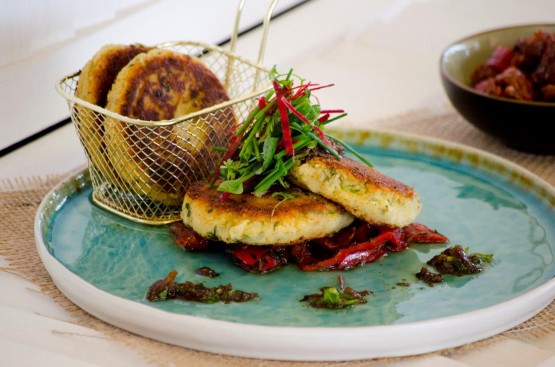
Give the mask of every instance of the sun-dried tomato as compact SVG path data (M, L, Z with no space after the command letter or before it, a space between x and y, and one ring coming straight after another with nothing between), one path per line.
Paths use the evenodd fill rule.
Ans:
M410 243L444 243L448 241L448 238L436 230L419 223L413 223L404 227L403 230L406 241Z
M200 236L193 231L182 225L176 225L172 230L176 235L176 243L183 248L191 250L214 248L225 248L235 265L248 272L265 273L278 269L290 263L296 263L302 271L323 271L344 270L374 262L384 256L389 252L399 252L405 250L410 243L443 243L448 241L447 237L432 229L420 223L413 223L402 228L373 225L362 221L357 220L350 226L330 237L317 239L290 246L225 245L218 242L205 240L206 244L199 240Z
M277 269L287 265L288 261L285 249L279 246L266 246L245 245L233 247L228 251L231 256L234 263L240 268L249 272L262 273L266 273Z
M175 239L175 243L179 246L187 250L196 251L203 251L208 249L209 244L209 240L203 237L195 231L190 228L186 226L181 222L176 222L170 226L170 230L173 235Z

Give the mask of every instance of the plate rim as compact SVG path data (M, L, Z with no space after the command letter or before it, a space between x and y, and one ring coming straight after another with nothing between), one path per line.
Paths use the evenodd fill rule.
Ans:
M555 198L555 187L538 175L526 168L512 161L497 154L472 146L454 141L444 139L437 137L426 136L418 134L379 127L379 128L372 127L368 129L352 128L328 129L326 132L343 134L349 137L349 139L359 140L364 138L357 138L356 136L362 134L372 134L381 135L390 138L400 138L406 141L419 141L429 146L427 147L442 145L448 148L451 155L453 151L459 150L472 155L481 156L487 160L494 162L500 165L505 166L529 178L544 190L546 194L549 194ZM550 204L555 208L555 201ZM453 156L450 156L450 160L452 160ZM443 154L446 151L441 150Z
M53 194L70 180L87 171L85 167L66 176L43 198L36 213L34 228L37 252L55 284L66 297L88 313L110 324L142 336L171 344L202 351L251 358L296 361L335 361L416 355L459 346L485 339L507 330L529 319L547 307L555 297L555 278L518 296L494 305L456 315L394 325L346 327L331 327L319 326L307 327L273 326L238 323L169 312L114 295L96 287L72 272L50 253L42 235L42 215ZM333 131L352 136L362 133L376 134L388 137L407 139L434 145L441 145L468 153L477 154L494 161L531 179L549 195L555 196L555 189L544 180L525 168L494 154L461 144L438 139L380 129L346 129ZM484 327L468 329L469 323L482 325ZM88 302L93 294L97 301L92 304ZM219 338L213 338L216 332ZM167 325L172 325L171 331Z

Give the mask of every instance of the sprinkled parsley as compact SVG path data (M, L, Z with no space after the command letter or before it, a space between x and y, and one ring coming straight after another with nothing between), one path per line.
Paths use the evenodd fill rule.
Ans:
M362 291L356 291L349 287L345 288L343 277L339 277L340 281L340 287L339 289L329 286L323 287L320 289L321 293L317 294L310 294L303 297L300 301L302 302L306 302L312 307L316 308L339 309L351 307L357 304L363 304L367 303L366 296L372 293L366 290Z

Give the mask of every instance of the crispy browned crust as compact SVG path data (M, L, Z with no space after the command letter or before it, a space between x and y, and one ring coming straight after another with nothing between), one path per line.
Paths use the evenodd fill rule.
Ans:
M151 48L140 44L135 44L131 45L107 45L100 49L87 63L82 69L75 93L76 97L80 98L98 106L105 107L108 94L120 70L129 63L130 60L140 53L148 52Z
M327 155L316 155L308 158L303 162L293 167L289 174L289 179L301 187L325 197L339 204L355 216L370 223L401 227L411 223L417 216L421 209L418 193L411 187L370 167L348 158L337 159Z
M206 147L212 145L224 145L226 140L225 129L232 126L235 121L231 112L221 119L212 118L190 120L182 124L166 126L144 127L131 124L124 124L113 120L108 122L106 142L110 159L119 175L135 189L144 192L154 201L160 201L170 205L179 205L189 183L206 177L209 173L208 162L215 162L216 153ZM169 50L154 49L149 52L137 55L119 73L109 94L106 108L121 115L142 120L157 121L170 119L189 114L228 100L225 88L211 70L206 67L199 59Z
M152 121L157 121L170 119L226 101L228 97L225 89L216 76L201 62L193 57L168 50L155 49L132 60L123 71L113 87L108 105L109 109L122 115L133 118ZM185 105L186 111L180 110Z
M100 107L105 107L109 91L120 70L132 59L139 54L148 51L152 48L138 44L130 45L110 44L101 48L84 66L80 74L75 93L76 97ZM106 148L103 140L104 132L104 119L102 115L97 114L92 111L77 104L74 112L78 122L77 126L83 144L92 166L91 170L103 176L105 180L120 187L121 183L106 154Z
M248 218L251 220L269 221L271 219L276 220L292 218L304 213L326 213L332 210L339 212L344 211L341 207L320 196L294 188L290 189L287 193L296 196L286 200L268 195L257 197L251 194L230 195L223 201L221 197L222 193L217 191L216 185L210 188L206 182L202 181L191 184L187 192L187 197L220 214L226 215L230 214L242 218Z
M272 195L266 195L260 198L248 193L238 195L232 194L223 200L216 187L211 187L205 182L192 183L183 201L182 216L183 222L202 236L217 239L226 243L240 243L254 245L290 245L312 239L326 237L346 227L353 221L354 217L338 205L320 196L295 187L287 190L287 198L272 197Z
M317 156L309 159L313 162L318 162L330 168L341 172L345 175L353 177L352 179L371 186L377 187L383 190L388 190L408 199L416 196L417 194L413 187L407 185L395 179L384 174L377 170L345 157L341 159L337 159L331 156L326 155L324 156Z

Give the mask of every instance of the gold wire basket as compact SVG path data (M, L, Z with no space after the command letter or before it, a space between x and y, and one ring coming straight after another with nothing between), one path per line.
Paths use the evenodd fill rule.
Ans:
M238 7L229 51L217 46L198 42L167 42L154 47L170 50L199 58L218 78L226 88L229 101L171 120L151 121L128 118L78 98L75 94L81 71L68 75L56 84L56 90L67 100L71 118L87 157L93 191L92 199L95 204L118 215L137 222L151 224L165 224L179 220L182 202L185 192L191 183L207 178L218 167L221 157L213 148L219 146L227 146L231 137L230 128L246 119L256 102L256 98L268 91L271 86L268 75L270 71L261 65L264 52L270 19L278 0L272 0L264 19L262 36L257 63L252 62L235 53L239 24L245 0L241 0ZM106 142L107 134L98 134L108 126L118 125L132 139L128 139L132 145L126 149L108 151Z

